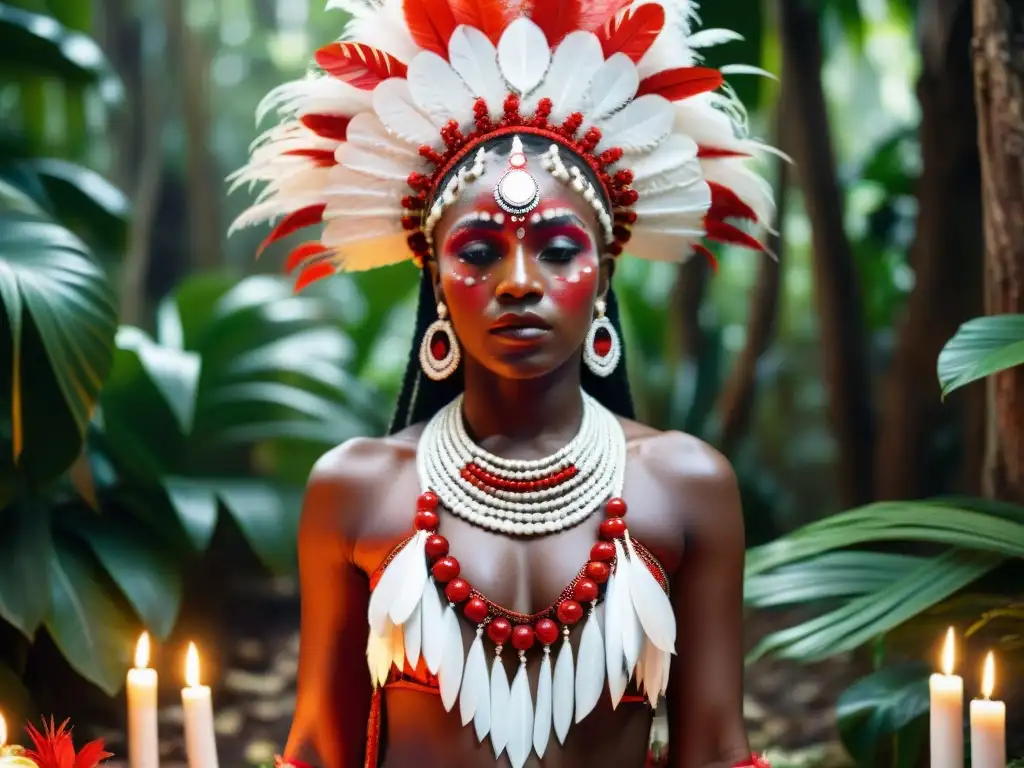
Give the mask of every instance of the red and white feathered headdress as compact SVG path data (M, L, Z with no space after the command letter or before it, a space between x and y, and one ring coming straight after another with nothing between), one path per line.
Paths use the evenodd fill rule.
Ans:
M419 264L429 253L428 208L444 175L489 139L504 134L538 134L582 158L595 172L612 204L609 249L652 260L682 261L703 248L703 238L763 249L758 241L726 220L735 218L769 225L773 206L770 186L746 164L751 155L771 148L746 137L744 112L723 80L723 74L761 72L741 65L718 70L697 66L699 49L739 37L725 30L690 31L695 8L688 0L329 0L352 15L342 40L316 52L317 69L301 80L278 87L261 104L257 118L279 112L282 121L255 141L249 163L232 177L236 185L264 184L256 202L234 223L234 229L280 219L263 246L309 226L324 224L319 240L301 245L288 257L288 270L301 269L296 288L335 272L364 270L413 258Z

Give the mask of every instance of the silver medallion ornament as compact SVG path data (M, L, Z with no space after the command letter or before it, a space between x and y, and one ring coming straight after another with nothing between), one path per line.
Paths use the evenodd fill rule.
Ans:
M536 208L540 201L539 186L533 176L526 170L527 160L521 139L515 135L508 162L509 166L495 187L494 192L494 199L500 207L511 215L520 217Z

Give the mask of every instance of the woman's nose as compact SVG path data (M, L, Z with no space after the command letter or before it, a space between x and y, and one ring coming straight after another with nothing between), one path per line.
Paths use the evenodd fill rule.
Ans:
M504 298L515 300L522 300L529 297L540 297L543 293L543 287L536 262L520 242L506 261L506 267L496 288L496 293L499 299Z

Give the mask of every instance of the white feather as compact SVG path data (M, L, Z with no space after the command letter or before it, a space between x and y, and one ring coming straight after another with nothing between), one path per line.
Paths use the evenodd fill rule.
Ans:
M565 636L555 664L552 691L552 719L555 732L560 743L564 743L565 738L572 722L575 703L575 692L576 682L572 647L569 638ZM604 661L602 652L599 667L601 674L601 683L599 687L603 687L603 679Z
M639 84L639 78L635 65L629 57L621 53L616 53L604 62L593 75L588 95L586 116L589 121L600 123L624 107L636 94Z
M443 657L444 643L444 617L441 601L436 586L432 580L428 580L427 586L425 587L421 603L422 639L422 653L430 674L437 675L439 671Z
M376 634L384 638L390 622L388 618L392 605L401 593L409 569L415 570L416 566L411 559L416 557L410 544L419 537L419 532L407 542L386 567L370 597L368 609L368 619L370 627ZM420 556L421 564L425 565L421 552ZM324 242L330 247L331 243Z
M393 156L375 153L364 148L350 143L344 143L338 149L336 155L338 162L344 167L359 174L375 179L385 180L397 183L404 183L411 171L416 170L409 163Z
M451 711L458 696L463 673L465 659L464 654L464 647L459 619L450 604L445 608L443 621L444 647L442 662L438 675L438 679L441 698L446 711Z
M553 705L553 679L551 658L549 650L543 654L537 680L537 689L536 708L533 727L533 747L539 759L543 757L550 739L552 727Z
M473 717L474 729L477 739L481 742L487 737L491 727L491 699L489 673L483 648L481 643L479 659L473 660L467 660L467 676L469 669L470 662L474 668L471 681L465 680L463 684L464 692L467 684L472 684L476 692L475 712Z
M404 642L404 633L402 625L395 624L392 626L391 645L391 665L397 667L400 673L404 670L404 666L406 657Z
M373 242L404 232L400 220L390 216L376 218L370 218L354 220L350 217L337 217L329 220L321 233L321 243L327 247L341 249L359 242ZM401 588L395 587L395 594L399 592Z
M405 654L411 669L415 670L418 666L421 652L422 634L422 610L420 601L403 626ZM432 588L431 584L426 588Z
M701 147L710 147L734 151L744 151L743 146L744 138L737 134L736 125L729 115L714 107L708 93L674 103L675 118L673 128L673 132L687 135Z
M661 659L660 669L662 677L660 690L662 695L666 693L668 689L670 678L672 654L664 651L660 651Z
M461 24L455 30L449 42L449 62L474 97L483 98L487 104L490 116L497 120L503 113L503 103L508 90L498 64L497 51L487 36L478 29Z
M675 117L671 102L658 95L648 94L637 98L600 125L603 135L602 139L597 148L598 153L612 147L620 147L625 154L647 153L652 151L671 133Z
M462 79L452 68L449 63L433 52L423 51L409 64L407 78L411 94L419 109L430 117L439 129L451 120L455 120L462 128L473 124L474 114L473 110L474 100L473 95Z
M604 63L603 53L599 40L593 33L585 31L575 31L566 36L555 51L548 71L535 95L538 101L546 97L551 99L553 107L550 118L551 123L560 124L570 114L582 107L594 76Z
M656 707L660 696L661 680L661 652L647 639L644 646L642 659L638 667L644 670L644 692L651 706Z
M638 65L638 70L642 78L661 70L692 65L694 61L694 53L688 42L690 20L694 16L692 4L684 1L675 0L671 2L660 2L665 12L665 23L661 31ZM633 3L635 7L645 3Z
M270 114L295 115L317 113L353 115L368 109L372 106L371 96L367 91L355 88L335 77L315 74L311 74L302 79L285 83L274 88L262 99L257 108L256 119L258 125Z
M631 584L633 572L631 564L620 541L614 541L617 556L616 561L616 599L621 602L620 613L623 655L627 677L631 677L641 651L643 639L643 630L639 619L632 603L632 588Z
M640 198L638 202L672 192L681 188L687 188L698 185L705 189L705 194L710 200L710 192L705 180L700 162L692 158L686 165L668 172L634 183L633 187L639 194Z
M310 205L315 205L323 202L320 191L312 191L303 196L288 200L274 199L248 208L234 220L229 229L229 235L248 227L260 225L273 220L283 215Z
M393 628L388 620L384 628L384 633L379 636L379 648L376 657L376 668L375 677L378 687L382 687L387 682L392 664L392 648Z
M673 609L668 597L658 582L636 552L633 541L626 533L626 548L629 556L630 570L630 589L634 608L647 638L660 650L675 653L676 627Z
M695 49L701 49L715 46L731 42L744 41L743 35L731 30L719 28L703 29L690 35L686 41L690 48Z
M575 721L578 723L592 711L601 697L605 681L606 655L605 643L602 633L601 619L596 611L590 614L583 629L580 640L575 678ZM611 585L609 581L609 589L606 593L604 609L607 614L608 600ZM564 741L564 733L559 739ZM569 726L565 724L566 732Z
M550 62L550 50L544 33L533 21L521 15L505 28L497 48L499 66L505 81L521 96L525 96L541 83Z
M412 161L413 165L418 165L422 160L418 153L418 148L403 142L399 138L388 133L387 129L377 116L371 112L364 112L352 118L346 130L347 142L351 145L376 152L394 156L400 158L406 162Z
M414 101L407 80L392 77L376 86L373 92L373 108L388 131L408 143L417 146L425 144L434 145L440 142L437 128L428 116L421 111Z
M416 608L423 596L423 587L427 582L427 554L425 549L427 541L427 531L419 530L411 543L406 545L409 555L403 565L402 580L401 588L396 592L388 610L388 616L393 623L399 627L405 623Z
M401 231L376 239L362 240L347 244L336 250L335 262L340 270L350 272L358 272L399 263L410 259L412 255L407 243L407 232Z
M720 184L730 189L745 203L753 209L760 223L770 226L775 218L775 206L773 190L764 178L745 166L742 162L732 158L710 159L701 163L706 179Z
M512 768L522 768L530 755L533 739L534 710L526 664L522 661L515 676L510 693L509 707L507 752Z
M491 719L490 738L496 760L505 749L508 741L508 721L510 713L510 688L506 672L500 656L496 655L492 663L490 681L491 711Z
M403 62L411 61L420 50L413 40L404 18L402 0L385 0L372 8L368 8L366 14L354 15L345 26L342 37L349 40L356 40L391 54Z
M701 243L706 233L701 222L697 222L698 226L688 229L681 228L666 232L646 229L638 222L633 228L633 233L627 247L629 253L645 260L683 263L693 255L693 245Z
M656 226L661 223L671 226L679 226L680 222L692 217L694 221L699 221L710 208L710 189L702 177L691 178L675 186L649 192L641 197L633 208L639 220L643 218L645 227Z
M381 655L389 653L388 649L381 637L371 629L368 636L366 654L368 667L373 685L378 686L378 671Z
M732 64L720 67L720 71L724 76L735 75L750 75L759 76L778 81L777 76L763 68L750 65L740 64Z
M486 661L484 654L482 635L482 629L477 629L476 634L466 658L461 687L461 693L459 697L460 714L463 726L467 725L474 717L478 704L479 687L477 683L477 677L482 666L483 676L486 681L487 674Z
M651 153L638 157L629 166L633 173L634 178L632 186L639 190L644 182L662 175L690 165L693 173L700 174L700 169L696 162L698 148L695 142L687 136L676 134L672 134Z

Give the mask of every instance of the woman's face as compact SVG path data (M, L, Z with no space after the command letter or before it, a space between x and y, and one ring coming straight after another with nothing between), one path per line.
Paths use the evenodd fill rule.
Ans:
M528 153L527 169L538 183L541 203L519 223L496 204L493 190L507 168L506 158L489 153L485 172L479 179L466 187L435 228L436 262L433 275L438 298L445 302L464 353L502 378L524 379L542 376L565 364L581 347L594 315L595 300L606 293L611 273L611 257L602 254L602 240L593 208L577 193L542 169L539 156Z

